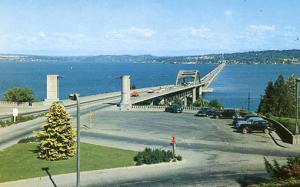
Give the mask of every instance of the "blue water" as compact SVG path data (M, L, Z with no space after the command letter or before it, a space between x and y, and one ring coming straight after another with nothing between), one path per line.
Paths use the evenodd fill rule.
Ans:
M263 64L261 65L227 65L212 84L211 86L214 90L214 92L205 96L208 99L217 99L227 107L242 108L247 109L248 103L248 94L250 91L250 109L256 111L258 107L261 96L263 95L268 81L275 81L281 73L286 79L293 74L298 77L300 77L300 65L268 64Z
M44 99L46 96L46 78L47 74L57 74L63 76L60 82L60 99L66 99L69 93L76 92L83 96L107 92L120 91L121 87L121 82L119 78L121 75L130 74L132 82L137 88L165 85L175 83L178 71L182 69L195 69L200 70L201 74L205 74L214 69L215 65L190 65L168 64L125 64L119 63L115 64L89 63L85 62L81 63L64 62L58 63L45 62L41 63L0 63L0 98L6 90L12 87L28 87L32 88L36 96L40 99Z
M60 99L66 99L69 93L76 92L83 96L107 92L119 91L121 81L117 78L127 73L131 75L133 84L138 88L171 84L175 83L176 77L179 70L184 69L195 69L200 71L201 77L217 66L208 64L200 65L160 64L111 64L89 63L85 62L81 63L64 62L56 63L47 62L39 63L8 63L0 63L0 99L6 90L12 87L28 87L32 88L36 96L40 99L46 98L46 74L58 74L64 77L60 83ZM300 78L300 65L227 65L212 84L214 92L203 96L208 99L217 99L227 107L239 107L247 108L248 94L250 92L251 99L250 106L252 110L256 110L261 96L264 92L265 86L269 80L275 81L278 75L282 74L286 77L294 74Z

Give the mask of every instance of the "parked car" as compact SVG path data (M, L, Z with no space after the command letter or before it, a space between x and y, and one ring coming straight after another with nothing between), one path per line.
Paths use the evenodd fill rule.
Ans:
M240 121L246 121L251 118L257 117L261 117L256 114L248 114L243 117L236 117L233 121L232 125L235 126L236 126L236 124Z
M148 91L147 89L147 93L154 93L154 90L153 89L149 89Z
M208 107L203 107L199 109L199 111L194 115L200 117L205 117L219 115L221 111L219 109Z
M200 108L196 114L193 116L202 117L207 117L208 116L207 112L212 109L208 107L203 107L201 108Z
M211 108L211 109L206 112L206 114L209 116L213 116L211 117L215 116L220 115L220 113L223 111L215 108Z
M165 108L165 112L178 113L182 113L183 109L181 105L177 104L172 104L170 105Z
M139 95L139 93L135 90L131 92L131 97L138 97Z
M240 128L238 127L242 124L250 124L254 121L263 121L264 119L258 116L252 116L254 117L250 117L245 120L239 120L235 123L234 127L236 128Z
M225 109L219 112L215 113L213 117L218 118L234 119L238 117L240 117L239 112L235 109Z
M251 132L255 131L268 133L274 130L272 126L268 121L264 120L253 120L249 123L245 123L240 125L237 130L243 133L244 134L248 134L246 133Z

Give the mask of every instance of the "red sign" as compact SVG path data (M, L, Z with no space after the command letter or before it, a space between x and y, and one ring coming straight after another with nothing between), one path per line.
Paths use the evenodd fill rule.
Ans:
M176 136L172 136L172 138L171 142L174 144L176 144Z

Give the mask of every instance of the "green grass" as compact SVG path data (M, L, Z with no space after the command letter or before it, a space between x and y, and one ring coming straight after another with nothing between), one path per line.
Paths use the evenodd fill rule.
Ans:
M295 118L279 117L272 116L273 119L281 123L282 124L293 133L295 133L295 128L296 120Z
M51 175L69 173L76 171L76 157L67 160L57 161L49 161L41 160L37 158L36 147L39 143L20 143L0 151L0 182L16 180L37 177L43 176L47 176L47 174L42 168L48 167ZM81 171L85 171L103 169L121 167L129 166L134 165L133 158L136 153L137 152L112 148L89 144L85 143L81 143Z

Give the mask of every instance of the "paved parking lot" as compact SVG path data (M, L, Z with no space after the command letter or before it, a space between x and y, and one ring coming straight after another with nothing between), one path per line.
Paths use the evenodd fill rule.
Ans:
M98 144L135 150L141 150L146 147L171 149L170 140L172 135L176 135L178 141L177 148L177 153L182 155L184 159L184 166L175 171L170 169L168 173L158 170L151 174L142 172L136 173L130 171L124 176L127 180L119 180L115 178L108 182L106 181L105 185L143 186L180 186L185 185L208 186L243 186L254 182L267 180L267 176L264 167L263 157L274 158L282 160L289 155L298 155L296 150L282 148L277 146L267 134L263 133L257 133L243 134L236 132L230 125L233 120L227 119L212 119L205 117L196 117L191 113L186 113L176 114L161 112L142 112L96 111L93 116L92 121L87 114L82 119L86 126L92 125L92 129L83 128L81 133L83 141Z
M195 142L217 142L221 143L244 144L255 145L260 144L273 146L273 143L269 137L269 136L264 133L251 133L245 135L237 132L231 127L232 120L228 119L213 119L206 117L196 117L191 113L185 113L177 114L161 112L120 112L98 111L93 116L91 121L87 115L83 119L86 126L92 125L92 129L88 130L90 132L106 133L149 140L169 140L173 134L177 136L178 143Z

